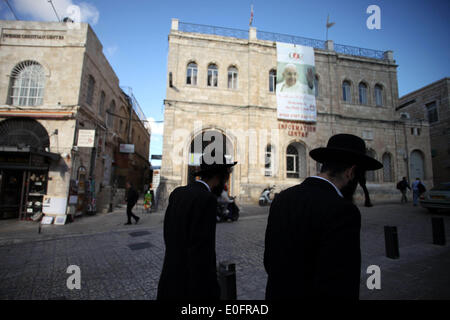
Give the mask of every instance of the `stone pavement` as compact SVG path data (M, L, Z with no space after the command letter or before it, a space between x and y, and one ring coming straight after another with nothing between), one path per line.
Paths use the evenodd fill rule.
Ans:
M124 226L126 209L122 208L112 213L81 218L64 226L45 226L41 234L37 234L37 223L0 220L0 299L154 299L164 256L164 246L162 236L163 213L141 214L141 221L138 225ZM395 204L377 204L372 208L360 207L362 215L361 247L362 253L361 287L360 294L361 299L450 299L450 246L433 246L431 231L431 216L424 208ZM268 208L243 206L241 217L238 222L217 224L217 261L230 260L236 263L238 299L263 299L267 277L263 266L264 236L267 220ZM400 259L393 260L385 257L383 225L396 225L398 229L400 249ZM368 290L365 284L368 276L366 270L368 265L378 265L381 269L381 290ZM69 290L65 284L69 276L66 272L68 265L78 265L81 270L81 289ZM450 231L450 213L436 215L444 217L448 243Z

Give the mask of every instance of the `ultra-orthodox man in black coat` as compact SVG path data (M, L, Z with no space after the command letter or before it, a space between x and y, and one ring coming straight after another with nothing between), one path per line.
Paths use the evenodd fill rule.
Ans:
M361 258L360 247L360 231L361 219L359 209L351 202L340 196L334 186L327 181L314 177L309 177L303 183L290 188L280 193L272 203L268 219L265 242L264 263L268 276L266 292L266 299L272 300L322 297L332 297L352 299L359 299L359 293Z
M165 256L157 294L157 300L218 300L220 293L216 271L216 259L215 244L217 199L209 190L207 186L201 182L196 181L186 186L176 188L169 197L169 201L164 220L164 240L166 248Z

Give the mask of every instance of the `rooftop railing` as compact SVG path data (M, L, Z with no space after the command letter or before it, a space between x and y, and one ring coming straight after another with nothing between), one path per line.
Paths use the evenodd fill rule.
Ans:
M238 39L248 39L249 34L248 30L235 29L229 28L220 27L205 25L189 23L179 22L179 30L185 32L197 33L215 35L237 38Z
M131 104L133 109L138 117L142 122L145 125L146 117L139 104L132 91L132 88L130 87L125 86L121 86L121 88L127 95L130 99Z
M182 22L178 22L178 30L184 32L206 34L230 37L240 39L249 39L249 31L245 30L197 24ZM261 31L257 31L256 35L258 40L265 40L277 42L283 42L307 46L323 50L327 50L326 41L290 35ZM378 59L385 59L385 52L383 51L370 49L338 44L334 44L334 51L343 54Z

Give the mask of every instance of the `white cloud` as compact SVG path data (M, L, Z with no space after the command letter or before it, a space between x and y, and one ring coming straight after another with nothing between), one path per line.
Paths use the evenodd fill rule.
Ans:
M150 125L151 129L152 137L155 135L163 135L164 123L156 122L155 123L155 119L151 117L150 117L146 119Z
M87 22L94 25L98 22L100 14L97 8L91 4L85 2L75 3L71 0L52 0L54 6L61 20L65 17L71 17L76 22ZM47 0L13 0L13 5L18 15L28 15L39 21L57 21L55 14L51 5ZM79 11L73 10L73 6L78 7Z

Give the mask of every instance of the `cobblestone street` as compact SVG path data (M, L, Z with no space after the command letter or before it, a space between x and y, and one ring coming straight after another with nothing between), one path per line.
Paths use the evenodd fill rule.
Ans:
M155 299L156 291L164 255L164 247L162 235L163 213L142 214L135 210L142 218L138 225L124 226L125 218L124 209L119 209L112 213L83 218L64 226L45 226L41 234L37 234L37 224L17 221L0 221L0 299ZM444 216L447 239L447 246L432 245L431 216L424 208L395 204L378 204L372 208L360 207L362 215L361 247L362 251L361 289L360 299L450 299L450 249L448 243L450 231L450 215L446 213L432 216ZM217 224L217 261L229 260L236 263L238 299L264 299L266 276L263 265L264 235L267 221L268 207L242 207L241 217L238 222ZM383 225L393 225L398 227L400 258L393 260L385 257ZM368 290L366 286L367 275L366 270L368 265L378 265L381 269L381 290ZM78 265L81 270L81 289L69 290L65 284L69 276L66 272L68 265Z

